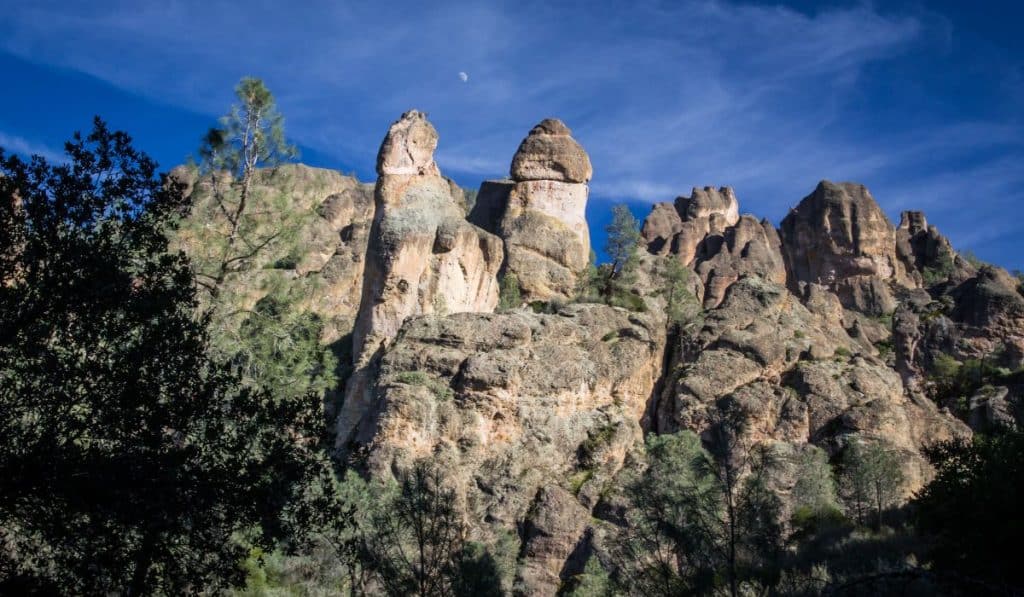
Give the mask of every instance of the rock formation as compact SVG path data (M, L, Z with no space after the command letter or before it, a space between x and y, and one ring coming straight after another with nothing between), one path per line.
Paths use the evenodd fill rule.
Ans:
M274 217L251 219L255 226L252 235L256 238L268 238L283 231L283 240L269 244L250 259L248 266L226 280L222 294L238 297L242 302L235 308L247 310L266 294L266 289L283 280L297 288L294 294L302 298L294 308L315 313L325 324L322 341L327 345L351 334L361 297L361 283L374 207L372 187L335 171L298 165L284 165L277 168L258 172L252 193L256 212L284 211L272 205L283 198L287 203L288 222L283 224ZM207 243L196 231L206 232L211 210L218 210L208 177L199 178L193 169L179 167L170 172L173 179L181 183L192 201L191 225L182 226L174 242L198 263L220 256L208 254L219 245Z
M414 459L428 456L440 463L454 484L477 540L491 542L497 533L526 524L526 536L517 579L529 589L524 594L552 595L573 570L563 571L564 564L590 525L589 514L600 500L602 491L622 466L627 453L642 441L641 419L661 370L665 323L654 313L638 314L598 304L570 304L553 316L525 311L503 314L465 314L423 317L409 321L399 339L383 356L375 389L387 398L369 454L370 471L379 476L407 468Z
M907 278L903 263L896 257L896 231L863 184L822 182L782 220L781 231L791 287L796 288L802 283L815 283L825 285L838 295L844 306L877 315L893 312L897 305L890 283L912 285L912 281Z
M644 222L641 233L649 252L659 255L670 255L694 269L702 284L699 297L706 308L713 308L721 302L727 289L744 274L755 274L778 283L785 283L786 274L781 252L781 244L776 230L771 224L748 215L740 217L738 203L734 191L728 187L719 188L706 187L693 189L689 197L678 197L674 204L657 203Z
M839 321L829 316L839 305L827 306L827 296L817 293L817 313L810 311L782 285L749 275L735 283L719 307L707 313L703 328L688 336L670 360L672 373L658 402L655 427L660 433L684 429L707 432L723 408L739 416L752 443L789 443L788 452L810 442L837 455L852 437L881 438L900 450L907 479L907 496L928 479L928 466L920 450L929 443L970 434L965 425L948 416L922 396L905 393L900 378L878 358L876 347L863 339L849 337Z
M798 456L820 447L839 462L851 440L883 441L898 453L908 496L932 475L921 448L938 441L1024 421L1024 373L1010 373L1024 363L1024 299L1017 281L1001 269L965 260L920 212L906 212L896 228L861 184L821 182L777 227L742 214L732 188L694 188L690 195L655 205L643 225L644 251L632 290L643 308L635 312L602 304L556 304L575 295L578 276L588 263L589 239L584 213L592 171L587 155L561 122L548 119L534 127L512 159L511 179L483 182L471 213L465 215L459 189L442 175L432 158L439 136L422 113L411 111L392 125L379 150L375 187L329 172L297 166L283 168L291 183L261 175L258 186L287 194L303 220L297 245L259 258L250 270L231 281L248 302L257 301L268 279L298 285L301 305L330 323L322 341L346 346L350 331L353 366L337 425L340 453L359 454L358 468L376 480L400 474L420 458L431 458L445 470L473 540L492 546L511 536L516 570L505 586L518 594L554 595L626 521L621 487L641 467L644 434L693 430L709 440L721 416L739 422L741 440L770 448L781 464L770 485L785 501L794 483ZM933 375L937 362L950 360L1002 366L1007 372L952 396L938 396ZM688 283L702 310L680 326L667 324L663 273L674 260L693 270ZM516 274L525 300L552 301L546 314L523 308L495 313L500 274ZM210 207L202 181L186 180L200 206ZM203 251L184 231L177 241L195 256Z
M592 169L587 153L571 136L570 130L560 120L546 119L533 128L521 144L512 161L510 181L487 181L481 188L470 221L501 236L505 243L505 272L517 275L524 300L571 299L577 292L577 277L589 264L590 244L585 212Z
M467 222L457 187L441 175L433 157L439 135L423 113L411 111L392 124L381 146L377 159L378 178L374 192L375 211L362 286L362 298L353 333L353 353L356 372L348 385L338 424L339 443L347 442L374 406L366 384L373 358L390 343L406 320L417 315L492 311L498 302L497 274L503 259L502 240ZM372 435L372 424L361 430Z

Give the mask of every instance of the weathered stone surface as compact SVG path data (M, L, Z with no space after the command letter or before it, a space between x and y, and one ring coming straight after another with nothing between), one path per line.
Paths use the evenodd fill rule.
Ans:
M367 462L373 475L385 477L423 456L438 460L453 481L475 539L490 543L500 533L525 528L518 579L523 594L553 595L559 581L579 571L564 562L591 522L589 514L601 498L602 490L621 467L628 451L638 448L642 439L640 421L661 371L665 322L655 313L638 314L599 304L570 304L554 315L520 311L504 314L460 314L418 317L407 322L397 340L384 354L373 388L380 408Z
M742 275L754 275L783 286L786 282L786 272L781 253L781 242L774 227L765 220L760 222L752 216L744 215L721 234L706 237L698 252L696 271L706 287L703 302L705 308L713 308L722 301L728 288Z
M348 383L345 400L338 421L338 440L341 447L353 439L358 431L369 432L359 424L376 409L367 385L374 357L388 345L408 318L428 313L490 312L498 303L497 274L503 259L502 239L466 222L457 187L441 176L433 162L432 152L437 142L437 133L421 113L411 110L391 126L378 155L378 179L374 193L376 207L367 254L360 307L353 332L353 352L356 371Z
M439 176L439 171L433 159L433 154L437 146L438 134L423 112L412 110L402 115L400 119L393 123L379 150L376 169L379 176L390 175L414 175Z
M483 184L478 195L477 203L469 217L470 221L502 237L505 244L504 272L516 274L524 301L567 300L575 296L579 277L588 265L590 250L589 231L585 216L588 188L586 183L591 173L589 159L584 151L569 135L568 129L560 121L548 119L535 126L514 157L512 169L513 182L489 181Z
M730 286L742 276L752 274L782 284L786 283L786 271L781 252L781 242L775 228L767 221L759 221L752 216L739 216L737 199L731 188L695 187L689 197L678 197L674 204L662 203L656 204L644 222L641 234L647 246L648 252L659 255L671 254L682 263L689 265L697 274L701 282L702 293L699 297L706 308L713 308L721 302Z
M920 448L939 440L969 434L968 428L926 399L905 392L899 376L875 355L874 347L849 336L834 316L835 310L818 290L810 289L816 313L809 310L783 286L756 276L745 276L733 284L720 306L706 313L704 327L687 336L669 364L670 375L659 399L655 428L660 432L688 429L701 433L707 432L722 409L740 413L747 422L747 441L754 443L791 443L794 450L810 442L834 454L843 450L852 437L882 439L899 450L908 482L903 492L908 495L926 482L930 470Z
M642 226L641 235L646 243L648 252L659 255L668 254L672 249L672 239L681 232L684 223L672 203L663 202L654 204L651 212L645 219Z
M704 218L710 219L716 216L721 216L724 220L724 226L734 226L739 219L738 202L732 187L724 187L717 189L713 187L706 187L702 188L694 187L689 197L677 197L675 204L677 210L684 220L694 220Z
M834 291L846 307L875 314L891 313L897 304L889 283L908 283L903 265L896 255L896 230L863 185L822 181L813 193L804 198L782 221L781 230L790 286L795 288L802 282L822 284Z
M561 574L567 560L581 540L590 518L590 511L581 505L572 493L561 487L542 487L531 508L531 515L526 520L522 553L524 562L517 571L517 595L555 595L565 579Z
M572 138L570 129L559 120L550 118L544 120L533 128L520 145L513 159L510 171L513 179L517 181L542 180L576 183L586 183L591 179L593 171L588 155L579 144Z
M346 336L352 331L361 296L361 284L374 206L372 186L334 171L298 165L284 165L274 169L258 172L252 193L258 209L265 198L287 197L290 213L296 216L294 238L285 243L273 243L255 255L244 270L226 279L221 294L244 299L236 308L251 309L266 293L265 289L283 278L298 288L296 295L303 297L295 307L318 315L325 323L323 343L332 343ZM171 173L191 194L193 205L191 218L203 219L208 210L216 210L210 182L205 178L197 180L195 170L180 166ZM183 226L173 241L197 262L207 258L213 247L190 235L191 226ZM272 235L280 222L269 221L261 224L254 234L260 237Z

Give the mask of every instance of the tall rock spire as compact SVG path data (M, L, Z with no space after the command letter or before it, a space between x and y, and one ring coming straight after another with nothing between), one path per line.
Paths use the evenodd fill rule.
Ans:
M487 181L482 187L470 220L502 237L505 242L505 273L517 275L524 300L570 299L576 294L578 276L587 268L590 252L589 231L585 217L592 168L588 155L572 136L569 128L557 119L545 119L534 127L522 142L513 158L510 170L511 181Z
M346 399L339 417L338 442L348 442L358 431L373 432L361 424L374 409L367 382L367 369L373 365L373 357L390 344L405 321L414 316L433 313L492 312L498 301L497 275L503 259L501 239L467 222L458 187L442 176L433 159L439 136L423 112L412 110L393 123L382 143L377 159L378 178L375 189L375 214L370 234L360 307L353 332L353 352L356 371L346 389Z

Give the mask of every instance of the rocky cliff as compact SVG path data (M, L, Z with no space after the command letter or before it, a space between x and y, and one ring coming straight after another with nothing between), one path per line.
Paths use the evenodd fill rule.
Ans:
M770 447L785 464L815 445L836 461L854 439L882 440L896 451L907 482L900 490L906 497L932 475L921 450L934 442L1021 420L1024 381L1011 372L1024 364L1024 300L1014 279L997 267L971 264L918 212L907 212L895 227L862 184L822 182L777 226L742 212L733 189L706 187L654 207L642 225L643 254L634 286L642 311L572 301L588 261L589 235L584 215L592 169L586 153L561 121L546 119L531 130L511 159L510 179L483 182L471 213L465 213L458 188L442 176L433 158L439 136L423 114L412 110L391 125L379 150L374 188L328 172L292 167L297 184L288 190L296 209L313 213L302 229L299 253L279 265L292 283L303 285L307 307L334 323L323 342L351 335L352 368L338 420L338 450L374 479L399 474L419 458L430 458L444 466L473 537L489 544L510 533L519 549L514 584L520 594L553 594L622 521L614 501L622 476L636 468L644 434L691 430L705 435L725 413L739 422L746 441ZM681 325L671 325L666 316L665 265L674 260L689 268L700 313ZM496 313L500 280L515 273L524 301L550 301L546 309L515 308ZM948 362L958 363L951 378L967 396L944 394L936 366ZM268 270L257 268L233 282L257 290ZM976 388L962 371L978 360L988 375ZM784 499L796 480L781 472L772 486ZM195 255L204 248L183 242Z

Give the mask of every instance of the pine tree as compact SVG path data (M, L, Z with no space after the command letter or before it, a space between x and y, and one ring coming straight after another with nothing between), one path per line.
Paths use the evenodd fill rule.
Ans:
M620 204L613 207L613 217L611 223L606 227L607 237L605 249L612 262L603 266L601 273L602 285L602 293L609 304L636 308L643 304L641 299L630 293L636 281L636 272L639 261L639 249L641 237L637 221L626 205Z

